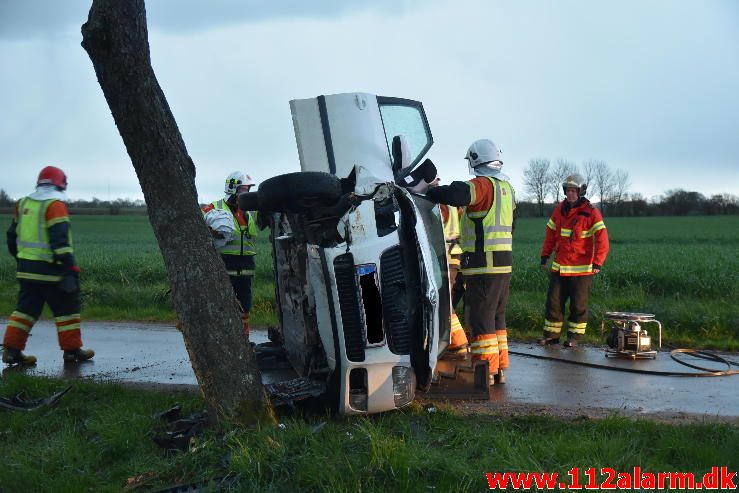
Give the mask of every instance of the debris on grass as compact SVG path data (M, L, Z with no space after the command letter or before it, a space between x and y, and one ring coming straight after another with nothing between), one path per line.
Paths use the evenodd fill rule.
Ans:
M71 385L47 398L40 398L27 400L23 396L23 392L17 394L10 399L2 397L0 397L0 407L9 410L30 412L46 406L50 406L56 404L61 398L65 394L73 387Z

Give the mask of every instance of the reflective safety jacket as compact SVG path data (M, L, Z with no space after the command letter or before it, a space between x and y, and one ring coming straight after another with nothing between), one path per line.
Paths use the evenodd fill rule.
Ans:
M66 204L56 199L37 200L26 197L17 202L14 219L7 233L8 251L18 260L16 278L36 282L59 282L64 274L69 272L75 264L73 253L71 228Z
M566 199L557 205L546 225L546 233L541 252L542 264L555 251L555 256L551 267L552 271L557 272L562 276L577 276L592 275L594 264L599 270L606 259L609 249L609 241L607 231L600 211L596 208L585 198L581 198L572 206L568 206Z
M253 276L255 272L255 262L254 257L256 253L255 242L258 230L256 223L250 212L238 208L234 211L224 200L220 199L203 208L203 214L215 208L225 210L233 216L235 234L232 240L218 250L226 266L227 273L231 276Z
M440 208L444 227L444 234L449 255L457 255L462 253L462 249L459 245L460 232L459 217L459 213L458 209L444 204L440 204Z
M461 272L465 275L492 274L506 274L512 272L512 237L515 203L514 191L509 182L487 177L476 177L468 182L470 193L470 204L465 208L461 223L461 246L463 253Z

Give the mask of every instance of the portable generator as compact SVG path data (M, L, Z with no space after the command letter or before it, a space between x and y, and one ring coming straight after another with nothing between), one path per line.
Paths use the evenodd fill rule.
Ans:
M610 349L606 349L605 357L616 357L636 359L656 358L657 351L652 350L650 336L644 325L649 324L656 324L658 329L658 348L661 348L661 340L662 324L651 314L627 312L605 312L600 332L606 333L605 325L609 323L610 331L607 337L606 342Z

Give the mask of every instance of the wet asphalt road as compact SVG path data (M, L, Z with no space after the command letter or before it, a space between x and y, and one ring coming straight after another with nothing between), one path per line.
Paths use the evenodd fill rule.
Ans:
M495 386L491 392L491 400L481 405L494 407L500 402L547 405L569 408L593 407L625 411L631 413L692 413L710 416L739 417L739 375L719 377L669 377L627 373L590 368L552 361L545 361L512 354L506 385ZM34 328L25 353L37 355L39 361L35 367L24 370L31 374L68 378L91 377L128 383L150 383L195 386L196 382L180 332L170 325L129 322L83 322L83 339L85 346L93 348L97 353L92 361L79 364L65 365L57 344L55 328L51 320L41 320ZM656 360L635 361L606 359L602 349L590 347L576 350L512 342L511 351L565 358L615 366L664 371L688 372L695 371L673 362L668 353L660 353ZM266 330L252 329L251 341L258 343L267 341ZM720 364L693 359L694 364L724 370ZM739 354L726 355L735 361L739 360Z

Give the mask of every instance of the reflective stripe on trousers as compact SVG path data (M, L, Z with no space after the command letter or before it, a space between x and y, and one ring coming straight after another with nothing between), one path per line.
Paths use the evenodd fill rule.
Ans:
M456 313L452 311L451 318L451 327L450 348L453 349L458 348L469 343L463 327Z

